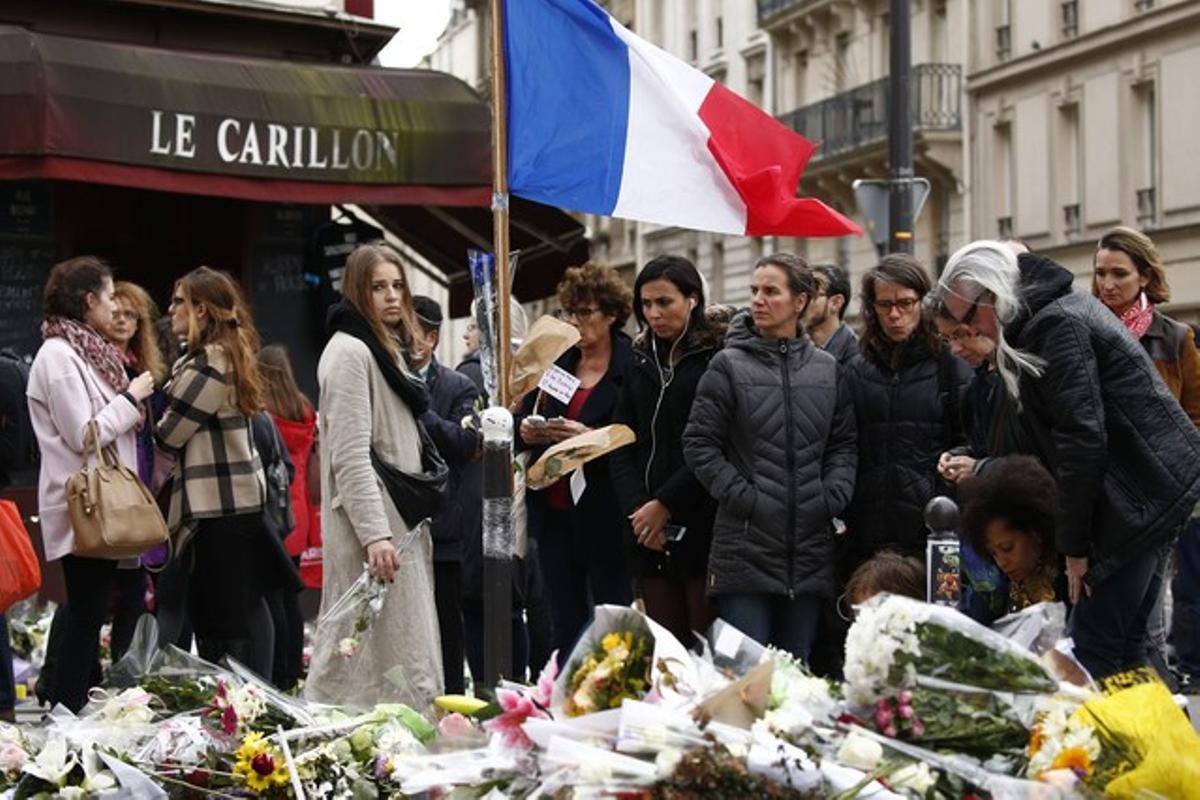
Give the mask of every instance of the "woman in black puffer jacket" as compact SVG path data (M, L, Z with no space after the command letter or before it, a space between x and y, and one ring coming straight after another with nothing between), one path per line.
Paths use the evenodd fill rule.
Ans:
M731 324L724 349L714 357L700 384L683 440L685 458L698 480L718 502L708 573L708 591L717 601L723 618L760 642L773 644L807 660L814 640L822 599L832 596L833 519L842 512L853 490L856 455L854 423L846 387L835 357L815 347L799 325L814 288L811 272L801 257L778 253L759 261L752 276L752 312L739 314Z
M971 377L970 367L941 344L931 323L922 318L921 301L932 285L921 264L911 256L892 254L863 276L862 294L863 332L860 356L848 368L848 381L854 404L858 433L858 468L855 493L846 516L848 534L838 569L846 576L880 550L889 549L923 558L927 534L923 520L923 508L932 497L951 491L936 471L940 453L966 442L958 413L959 400Z
M636 339L613 420L629 426L638 437L635 444L612 453L610 469L621 512L630 520L627 539L630 567L648 614L689 645L692 631L704 632L713 620L713 608L705 593L705 577L716 505L685 463L680 442L695 398L697 385L720 346L721 335L706 319L702 279L693 264L686 259L670 255L654 258L639 273L634 286L634 313L642 331Z

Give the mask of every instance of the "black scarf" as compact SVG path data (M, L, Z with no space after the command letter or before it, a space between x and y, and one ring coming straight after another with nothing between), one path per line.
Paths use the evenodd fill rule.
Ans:
M353 306L343 299L330 308L327 318L327 330L330 334L340 331L362 341L370 350L388 385L410 409L417 417L429 408L429 399L425 384L418 379L405 373L391 357L367 321Z

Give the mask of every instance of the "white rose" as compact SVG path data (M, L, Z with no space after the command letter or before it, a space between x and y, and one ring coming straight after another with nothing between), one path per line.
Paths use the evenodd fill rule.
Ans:
M936 783L936 778L930 769L928 764L923 761L909 764L892 774L888 781L893 788L900 788L909 789L920 795L925 795L926 791Z
M883 748L878 742L861 734L856 731L852 731L842 744L837 753L837 761L846 766L858 769L864 772L872 772L877 766L883 755Z

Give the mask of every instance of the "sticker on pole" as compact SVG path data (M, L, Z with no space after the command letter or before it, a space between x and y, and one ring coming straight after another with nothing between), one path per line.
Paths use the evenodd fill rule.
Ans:
M544 391L564 404L569 404L576 391L581 383L580 379L556 365L551 365L543 375L538 384L538 388Z

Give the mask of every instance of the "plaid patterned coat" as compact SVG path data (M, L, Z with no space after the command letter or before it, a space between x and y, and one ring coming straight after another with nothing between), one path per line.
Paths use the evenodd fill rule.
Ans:
M158 445L176 457L167 522L175 540L176 552L181 551L193 533L198 520L261 511L265 494L265 479L260 459L254 447L249 420L236 407L235 388L229 380L230 368L227 354L221 345L210 345L200 353L179 359L165 390L168 397L167 410L157 426L156 437Z

